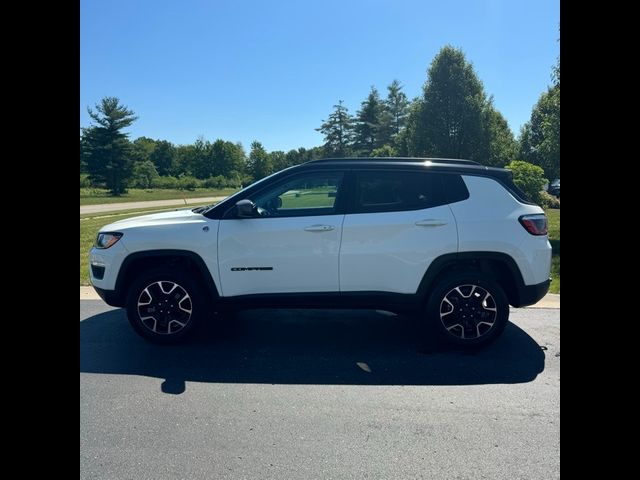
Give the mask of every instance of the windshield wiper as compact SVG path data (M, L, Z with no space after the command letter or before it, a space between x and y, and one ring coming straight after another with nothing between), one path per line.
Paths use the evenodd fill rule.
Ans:
M198 207L192 209L191 211L195 213L201 213L210 208L213 205L208 205L204 206Z

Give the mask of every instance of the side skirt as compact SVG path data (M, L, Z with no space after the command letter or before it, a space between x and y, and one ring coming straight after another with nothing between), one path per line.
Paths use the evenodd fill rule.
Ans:
M401 313L413 312L419 309L422 303L418 295L388 293L390 292L344 292L340 293L326 292L318 292L316 293L300 293L246 295L230 297L221 297L217 299L217 305L224 309L284 308L348 309L378 309Z

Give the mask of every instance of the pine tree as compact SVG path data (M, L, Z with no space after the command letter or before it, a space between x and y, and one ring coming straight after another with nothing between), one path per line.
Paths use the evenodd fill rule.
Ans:
M324 135L324 155L328 157L345 157L351 155L351 147L353 139L353 118L349 113L347 107L344 106L341 99L338 104L333 106L334 110L329 116L327 120L322 123L321 127L316 129Z
M134 157L132 147L127 137L121 130L131 125L137 118L132 111L121 105L117 97L105 97L95 106L96 112L88 107L88 113L96 125L83 129L82 136L82 155L92 182L99 182L104 183L112 195L120 195L126 192L126 186L131 177Z
M408 112L409 103L407 98L402 90L402 86L398 80L395 80L387 87L388 93L387 97L383 103L383 108L380 120L380 144L385 145L396 146L398 136L405 126Z
M361 109L357 112L355 128L354 147L358 155L365 156L370 155L373 150L381 146L380 127L381 116L383 111L383 106L376 88L372 86L369 94L366 100L362 102Z

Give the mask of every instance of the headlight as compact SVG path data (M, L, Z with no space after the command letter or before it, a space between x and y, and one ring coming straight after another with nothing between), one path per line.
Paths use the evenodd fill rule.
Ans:
M101 249L106 249L110 247L116 243L122 237L123 233L113 232L109 232L107 233L99 233L96 239L95 247Z

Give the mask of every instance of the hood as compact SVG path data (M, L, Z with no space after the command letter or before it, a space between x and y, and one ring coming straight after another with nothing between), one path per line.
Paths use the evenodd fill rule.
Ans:
M118 231L138 227L151 226L170 225L201 222L206 219L199 213L192 212L191 209L185 209L166 212L144 215L125 219L106 225L99 230L102 231Z

